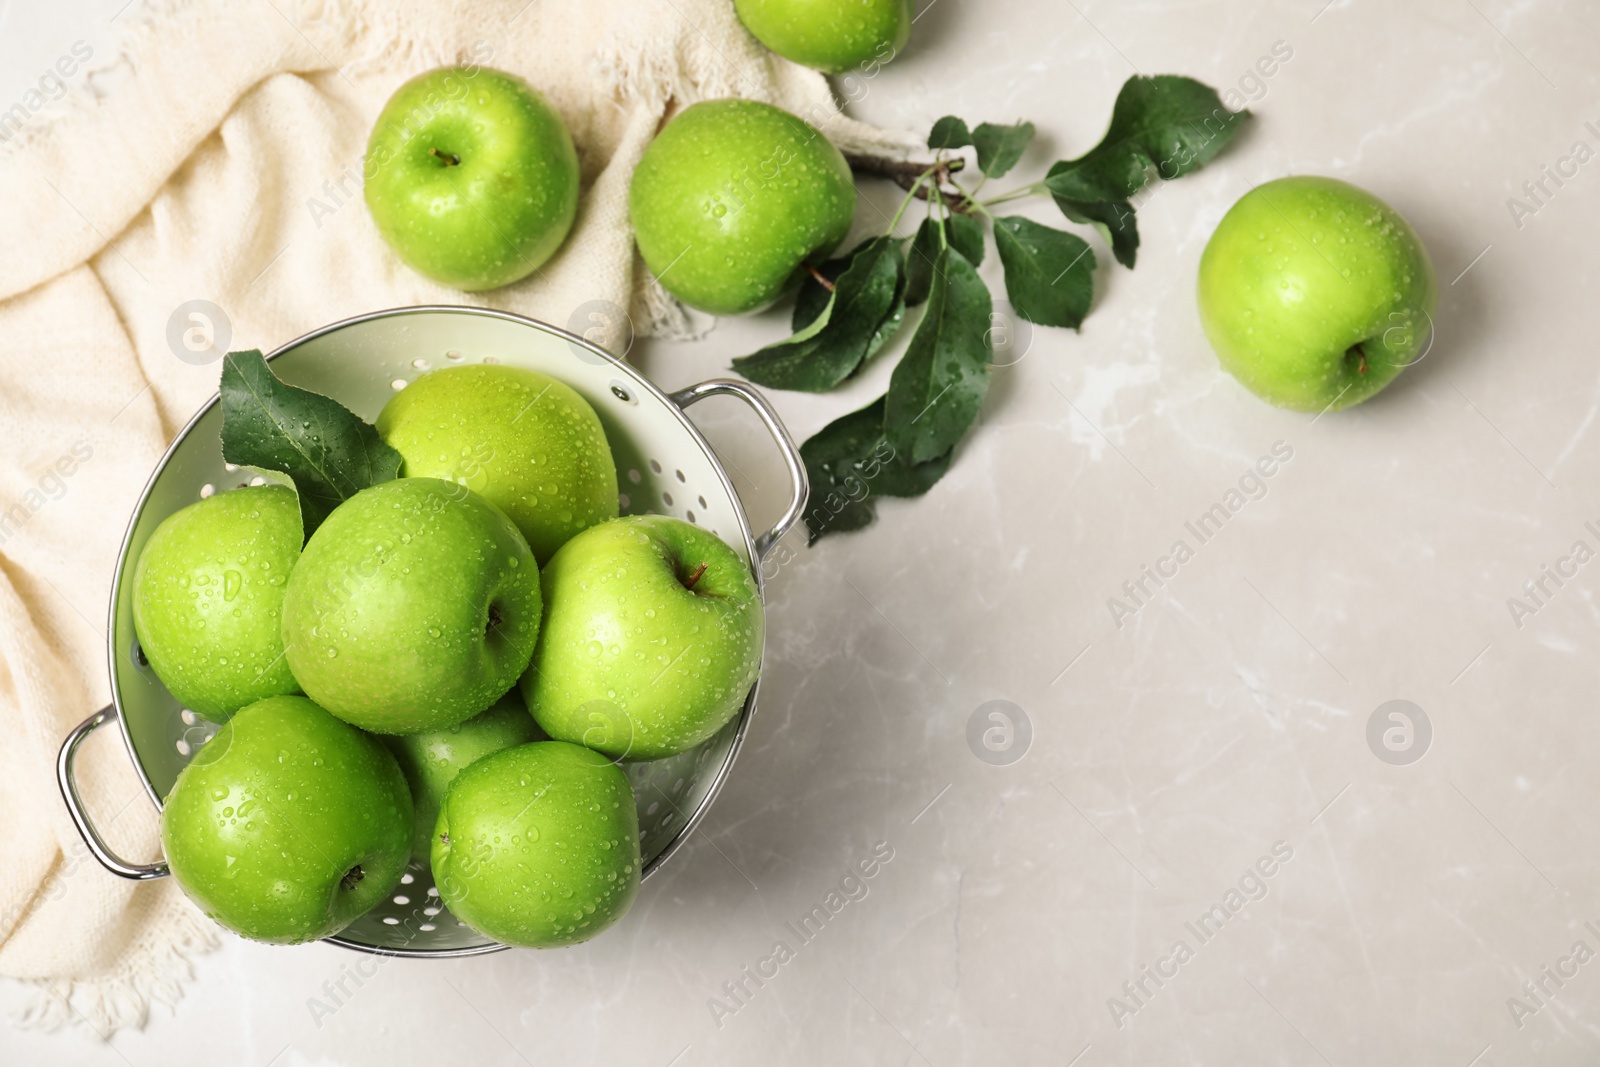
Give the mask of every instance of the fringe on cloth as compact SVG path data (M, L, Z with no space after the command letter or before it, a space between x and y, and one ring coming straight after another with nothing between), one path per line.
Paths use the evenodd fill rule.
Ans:
M122 1027L144 1028L152 1003L175 1009L194 976L193 959L216 949L221 942L216 927L174 890L167 891L164 904L155 911L123 957L122 967L112 972L85 979L28 979L19 981L28 991L25 1002L12 1018L21 1027L54 1032L68 1024L90 1031L104 1041Z

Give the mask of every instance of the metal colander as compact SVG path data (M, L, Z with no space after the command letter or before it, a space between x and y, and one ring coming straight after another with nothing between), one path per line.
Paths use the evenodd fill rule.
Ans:
M395 391L428 370L462 364L499 362L547 373L574 387L599 413L618 466L622 514L670 514L720 534L751 565L760 586L760 560L801 516L809 493L804 468L794 443L766 399L743 382L716 379L665 395L630 366L580 337L519 315L476 308L432 306L390 310L344 320L297 339L267 356L276 375L288 383L331 396L371 421ZM214 735L218 727L179 705L151 671L136 643L131 606L132 570L148 537L167 516L204 496L236 486L250 475L224 464L220 445L221 407L215 396L181 431L151 476L128 525L112 586L108 655L113 703L79 724L64 741L58 761L58 778L69 812L92 853L111 873L139 881L168 875L166 864L133 864L109 850L83 809L73 776L75 751L88 733L114 720L145 788L158 808L191 756ZM644 878L662 866L703 817L730 771L755 706L758 682L736 718L706 743L677 757L626 766L638 806ZM683 409L715 393L736 396L752 407L778 444L792 483L792 503L769 532L755 537L725 468ZM494 951L506 947L468 929L443 908L424 859L414 861L392 897L329 941L362 951L407 956L459 956Z

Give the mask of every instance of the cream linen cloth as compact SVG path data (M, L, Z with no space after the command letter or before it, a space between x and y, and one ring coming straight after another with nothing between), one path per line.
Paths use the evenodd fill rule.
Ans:
M219 365L184 362L168 342L169 318L188 300L211 300L231 323L231 348L272 348L322 324L374 309L421 303L482 303L565 325L588 300L630 308L638 332L681 332L687 321L634 260L625 196L634 163L670 107L731 94L774 102L816 121L843 149L903 155L915 142L840 117L823 77L767 54L739 25L729 0L473 0L469 3L260 0L205 0L135 7L118 65L128 72L101 100L81 90L0 146L0 418L7 442L0 463L0 956L0 974L36 985L26 1021L49 1026L72 1020L102 1034L144 1022L151 1000L175 1003L189 974L188 956L217 944L217 934L169 881L135 884L110 876L87 854L66 815L52 775L56 750L68 729L108 701L104 614L120 537L140 488L172 435L216 389ZM471 297L412 274L381 242L359 197L365 139L383 102L405 78L439 64L471 61L525 76L562 114L577 143L585 188L575 229L562 251L535 276L505 290ZM87 804L113 845L131 861L159 855L156 815L110 728L86 743L78 765ZM620 340L601 320L601 343Z

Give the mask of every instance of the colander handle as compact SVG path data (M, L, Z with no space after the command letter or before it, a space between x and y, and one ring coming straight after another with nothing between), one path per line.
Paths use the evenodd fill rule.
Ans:
M670 399L680 407L685 409L707 396L725 394L739 398L752 408L771 434L781 453L791 482L792 499L787 509L768 532L756 538L755 549L758 560L763 559L802 516L809 497L809 481L799 450L770 402L758 391L744 382L731 379L713 379L702 382L670 395Z
M91 732L116 718L115 707L107 706L84 720L67 735L59 752L57 764L57 777L64 801L74 823L89 850L108 871L121 877L134 880L146 880L164 877L171 873L166 862L137 864L124 861L109 848L89 819L78 792L74 774L74 765L78 747Z

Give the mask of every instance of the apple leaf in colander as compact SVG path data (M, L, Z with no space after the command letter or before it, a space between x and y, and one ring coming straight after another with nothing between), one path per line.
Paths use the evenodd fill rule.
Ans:
M381 439L376 429L338 402L326 396L286 384L273 374L259 350L231 352L224 358L219 387L223 412L222 441L224 459L233 464L286 474L299 494L305 536L309 536L339 504L363 489L398 477L402 456Z

